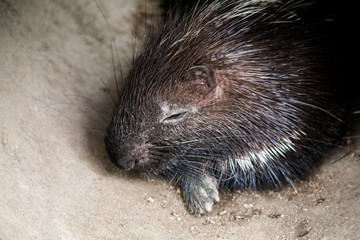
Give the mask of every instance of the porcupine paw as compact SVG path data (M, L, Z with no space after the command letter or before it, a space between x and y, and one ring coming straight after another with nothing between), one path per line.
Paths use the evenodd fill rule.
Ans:
M184 199L188 209L189 209L190 213L194 213L197 216L211 211L214 203L219 201L218 185L215 179L206 175L202 178L197 178L187 177L185 181L183 181L181 188L182 195Z

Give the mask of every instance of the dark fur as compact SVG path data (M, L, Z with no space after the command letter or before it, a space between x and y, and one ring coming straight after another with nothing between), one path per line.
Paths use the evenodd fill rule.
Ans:
M197 4L182 11L171 11L165 23L149 34L143 49L138 55L121 91L119 103L110 119L105 142L110 159L119 167L126 170L135 169L157 175L165 176L181 186L186 201L190 210L196 213L203 213L203 205L215 198L212 191L217 189L204 178L216 179L218 185L231 189L274 187L304 177L332 146L341 131L341 108L335 100L331 80L334 75L331 58L327 53L330 43L324 32L331 26L331 21L313 11L312 5L301 1L279 1L269 4L263 2L257 3L241 1L222 1L221 7L213 8L215 1ZM197 188L203 188L209 195L206 199L195 193ZM213 20L226 14L231 16Z

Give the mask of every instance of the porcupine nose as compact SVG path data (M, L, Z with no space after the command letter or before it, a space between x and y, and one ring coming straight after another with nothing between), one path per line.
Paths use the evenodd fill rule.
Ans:
M122 170L130 170L135 167L135 162L130 155L128 150L126 147L122 146L107 144L106 147L107 152L109 157L111 161L114 165Z
M128 157L128 156L129 155L124 152L119 152L115 154L112 154L112 156L110 156L111 161L115 164L114 165L122 170L126 170L125 171L133 169L135 165L135 161Z
M125 161L122 159L121 158L118 162L118 164L116 164L116 166L123 170L127 171L133 169L135 165L135 161Z

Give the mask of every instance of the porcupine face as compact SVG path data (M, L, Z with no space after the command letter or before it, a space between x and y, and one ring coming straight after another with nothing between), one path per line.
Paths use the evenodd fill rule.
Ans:
M166 175L172 177L177 173L186 173L187 171L197 173L204 170L204 161L198 161L193 158L202 151L208 152L207 148L203 150L196 147L202 147L201 142L207 139L206 132L211 135L216 127L206 122L212 118L203 108L214 103L223 97L219 85L216 81L215 71L205 66L194 66L185 70L183 75L175 74L176 78L166 77L167 81L162 82L160 87L156 81L159 77L163 78L167 72L153 73L149 76L136 77L136 71L131 71L121 97L120 103L114 112L109 124L105 141L110 159L119 167L125 170L135 169L155 174ZM148 82L143 79L155 80Z
M321 50L307 24L298 19L296 13L298 7L295 1L283 4L248 1L217 1L200 6L183 15L175 15L149 37L137 58L124 86L119 103L110 121L105 142L111 161L124 170L135 169L175 179L184 176L197 176L205 173L215 177L221 183L231 188L264 186L278 186L283 180L290 181L295 177L303 175L328 147L328 143L336 133L335 128L338 120L330 110L330 95L325 85L324 65L321 59Z

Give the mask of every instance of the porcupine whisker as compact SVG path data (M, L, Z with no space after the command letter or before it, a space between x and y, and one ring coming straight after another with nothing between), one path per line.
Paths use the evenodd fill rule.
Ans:
M206 159L210 160L210 159L214 160L218 160L219 158L215 156L207 155L199 154L201 155L194 155L186 154L182 154L180 155L179 156L179 157L183 157L187 159L191 158L195 159L198 158L202 159Z
M320 143L328 146L337 147L341 147L339 148L343 147L342 145L335 143L327 141L319 140L320 139L308 138L304 138L306 137L302 138L302 139L307 141L309 142L316 143Z
M113 42L111 42L111 57L113 70L113 74L116 87L116 90L118 98L117 100L119 103L120 99L119 99L120 94L120 90L118 84L119 86L118 81L119 83L118 78L116 72L115 60L114 59ZM119 63L120 67L119 66L120 72L120 74L122 70L121 69L121 63ZM115 47L115 48L117 52L116 45ZM123 82L122 80L121 82Z
M91 132L102 133L103 135L104 129L95 129L83 127L82 129L83 129L88 132Z
M136 53L137 51L137 41L136 41L137 39L136 34L138 27L138 19L136 15L135 20L135 26L133 31L132 32L132 60L131 65L134 65Z
M204 154L208 152L215 151L221 151L222 153L226 152L228 153L232 153L233 151L233 150L226 148L208 148L200 147L186 148L186 147L182 149L187 150L191 150L195 152L199 152L200 151ZM216 156L223 157L223 155L219 155L211 153L207 153L210 155ZM205 153L203 152L204 150L205 152Z
M98 109L101 109L100 106L99 106L95 104L96 109L97 107L96 111L98 111L103 114L97 114L96 116L98 117L106 123L107 123L107 120L103 117L101 116L108 114L108 112L102 111ZM93 100L86 97L80 95L76 95L66 94L64 95L70 97L75 97L82 98L92 103L95 103L92 101ZM94 108L83 105L80 107L79 105L78 108L84 110L86 112L94 112ZM73 103L63 103L66 104L73 105Z
M138 27L138 18L136 15L135 20L135 25L133 29L132 31L131 29L132 39L131 38L132 53L131 60L124 50L123 48L122 51L122 52L126 57L131 64L132 65L134 64L136 55L137 55L137 39L136 34ZM128 18L124 17L123 18L124 22L128 25L127 26L131 27L131 22L130 24ZM123 85L124 83L123 74L121 74L122 84ZM117 53L118 61L120 62L119 54L118 50Z
M147 1L145 0L145 9L144 18L147 19L148 18L147 15ZM146 27L148 27L146 23L146 19L144 22L144 25L145 33L148 33L149 31L150 30Z
M153 25L156 23L157 23L156 18L156 16L158 16L157 8L155 6L153 10L152 8L151 11L148 11L148 5L146 0L145 0L144 7L145 7L144 12L144 20L145 18L144 25L144 31L145 35L144 38L145 40L148 34L150 35L154 33L153 27L157 27ZM154 14L150 14L151 19L150 17L149 21L145 21L149 19L148 12L152 13L150 12L154 11L155 12Z
M222 139L220 137L219 139L215 139L209 140L210 139L195 140L184 142L179 142L170 144L172 145L166 145L153 147L151 148L156 150L159 149L170 149L179 146L189 146L189 144L206 143L213 143L220 142L218 141ZM228 139L232 139L234 138L230 138ZM244 138L239 138L242 139Z
M104 19L111 36L111 52L112 56L113 72L115 80L116 88L118 96L119 99L120 93L119 87L118 85L118 81L115 68L114 54L112 49L113 43L116 50L117 58L118 58L119 66L121 81L123 84L124 80L122 68L122 64L121 63L118 49L113 32L107 19L103 11L100 6L96 0L93 0L97 6L102 15Z
M156 150L163 149L168 149L177 148L177 146L185 146L180 149L188 150L186 149L197 150L218 150L216 151L223 150L230 150L226 148L218 148L220 147L215 148L195 147L193 147L187 144L172 144L170 145L154 146L149 149L152 149ZM197 141L201 143L204 141ZM186 146L189 146L187 149Z
M102 83L104 86L105 90L109 95L114 105L116 105L116 102L114 97L110 90L110 89L103 79L100 76L97 72L88 65L88 67L97 77Z
M238 103L232 100L227 100L229 101L223 101L216 103L212 103L207 105L201 106L200 110L201 109L202 110L206 108L214 107L227 106L231 106L235 103L238 104ZM280 99L279 100L275 100L273 99L270 101L277 103L287 104L285 105L289 107L289 109L294 110L300 111L297 107L288 103L282 103ZM248 101L250 104L252 100L250 99L241 99L242 104L246 105ZM264 106L260 106L264 109L266 109L266 107ZM240 106L239 109L240 111ZM270 115L269 117L271 117Z
M201 174L203 171L197 168L195 163L193 168L189 168L187 165L173 166L169 167L171 168L164 169L166 170L162 173L165 175L172 176L170 177L175 178L175 176L178 175L176 178L180 178L184 175L183 173L187 172L185 173L189 173L187 174L196 176L197 174ZM158 169L152 169L155 171ZM180 175L177 174L179 173Z
M176 171L182 173L186 173L186 175L195 177L200 175L204 174L204 169L199 167L200 168L196 167L197 166L193 164L191 165L183 165L179 167L180 166L175 167L174 169L178 170Z
M340 122L344 121L340 119L333 114L331 112L324 109L315 105L299 101L298 101L294 99L289 100L295 102L296 102L296 103L311 107L319 110L327 114L335 119Z
M230 140L228 139L235 140L241 140L248 139L254 137L260 137L269 136L265 134L250 134L252 135L247 135L241 136L233 135L216 137L199 139L192 140L179 142L176 142L177 139L173 139L173 141L176 141L169 146L175 146L188 144L205 143L216 142L220 140ZM168 147L166 146L158 146L154 147L151 147L157 149L165 147Z
M205 167L204 169L204 164L200 162L194 161L189 161L189 160L182 164L183 165L179 168L179 166L177 169L182 169L182 171L190 173L199 174L200 174L204 173Z
M164 175L169 176L170 176L169 182L174 185L176 186L180 181L182 177L182 175L177 176L179 175L178 174L175 170L175 173L170 172L167 170L165 170L164 173Z
M302 144L298 144L296 145L301 147L301 148L309 150L314 153L318 153L318 154L323 156L327 156L327 153L324 153L323 151L315 149L314 147L307 146Z
M194 158L189 158L185 156L178 156L180 157L176 157L176 159L181 160L183 164L187 165L191 164L189 165L199 166L203 166L203 162L198 161L194 160L192 159Z
M194 148L195 149L190 148L186 148L182 149L185 151L188 150L193 150L195 155L187 155L191 153L182 154L178 155L182 157L192 156L190 157L200 156L200 158L204 158L205 159L207 158L216 160L217 159L222 159L223 157L224 156L220 154L216 154L209 152L204 152L202 151L211 151L214 149ZM226 153L230 154L234 151L227 149L218 149L217 151L221 152L222 153ZM202 152L199 152L195 151L198 149L200 149Z

